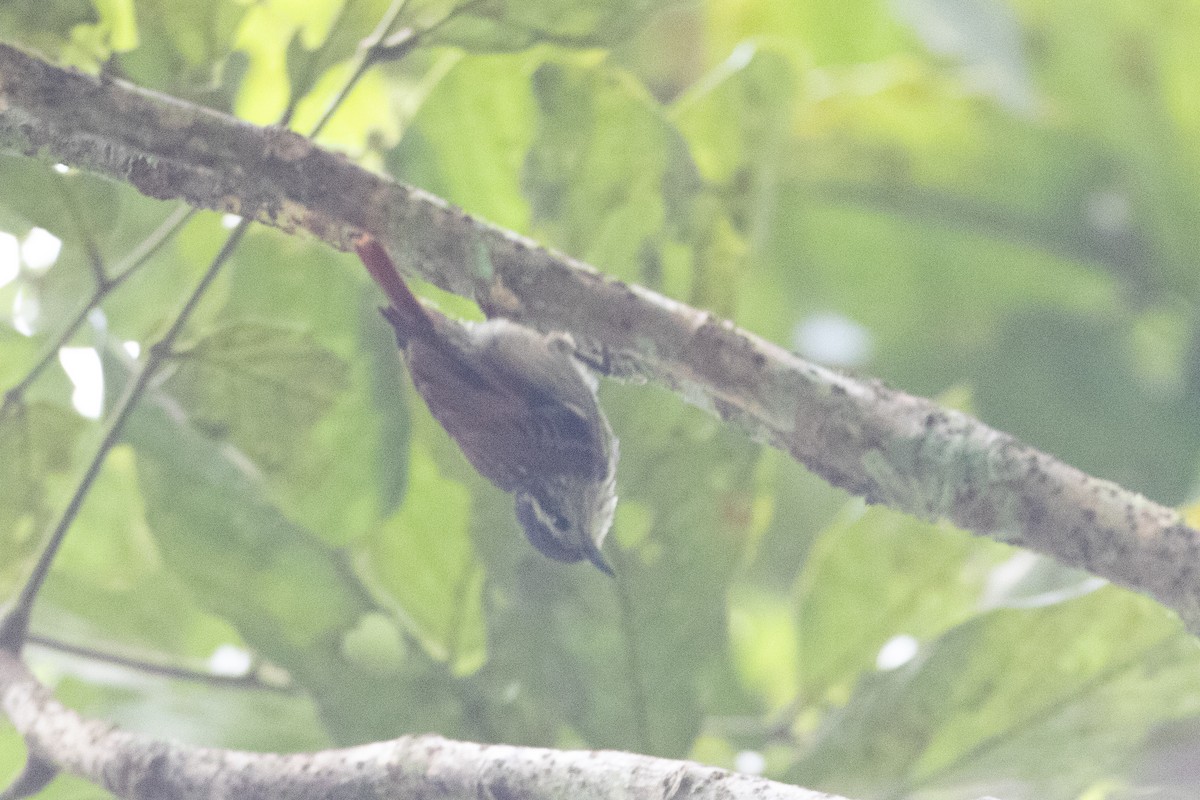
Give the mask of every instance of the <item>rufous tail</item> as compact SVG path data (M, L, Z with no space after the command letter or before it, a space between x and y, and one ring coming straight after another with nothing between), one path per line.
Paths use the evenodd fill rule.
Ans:
M401 278L396 267L380 243L372 235L363 233L355 241L355 249L371 277L388 298L394 313L385 315L401 335L406 337L424 333L432 328L432 322L427 312Z

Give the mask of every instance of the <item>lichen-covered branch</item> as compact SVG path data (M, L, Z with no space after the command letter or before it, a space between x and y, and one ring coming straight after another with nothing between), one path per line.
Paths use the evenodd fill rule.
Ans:
M187 746L121 730L81 716L60 704L46 687L36 681L17 657L0 649L0 706L25 740L32 762L44 771L52 764L131 800L199 800L209 798L275 798L289 800L383 797L431 797L472 800L483 797L506 798L670 798L696 800L840 800L834 796L688 762L610 751L567 751L459 742L432 735L408 737L349 748L307 753L280 755Z
M1150 595L1179 612L1193 631L1200 631L1200 533L1182 524L1177 514L1117 485L1091 477L969 417L871 382L825 370L730 324L649 291L605 278L585 265L467 215L431 195L371 173L287 130L262 128L117 81L66 71L0 44L0 149L107 174L157 198L180 198L197 207L235 212L289 231L304 229L343 250L360 229L376 234L401 268L461 294L472 295L486 308L543 329L570 331L585 358L612 375L656 380L785 452L840 487L924 518L946 518L966 529L1028 547Z

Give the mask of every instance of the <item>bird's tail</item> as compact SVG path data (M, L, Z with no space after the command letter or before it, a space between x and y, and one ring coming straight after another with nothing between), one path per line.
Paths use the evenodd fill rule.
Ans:
M366 233L360 235L355 243L355 249L371 277L386 295L392 308L385 311L385 316L396 329L397 335L405 339L428 332L433 326L430 316L401 278L393 262L377 239Z

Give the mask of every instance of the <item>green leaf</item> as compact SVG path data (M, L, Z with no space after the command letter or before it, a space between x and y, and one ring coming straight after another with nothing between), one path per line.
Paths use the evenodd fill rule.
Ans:
M396 508L404 493L409 445L409 414L404 387L404 373L392 331L378 313L379 299L358 260L272 231L249 232L226 275L226 301L212 323L223 329L253 319L257 324L286 331L304 330L303 340L345 364L345 385L316 423L304 425L290 433L290 458L284 469L267 475L274 495L295 520L335 546L360 538ZM286 270L272 267L281 258L288 264Z
M19 3L0 3L0 31L4 31L5 38L24 43L28 46L53 55L59 55L68 47L72 32L77 25L95 22L93 4L87 0L55 0L51 2L35 4ZM79 65L95 69L103 54L94 62Z
M579 58L543 63L532 75L533 93L537 103L537 131L525 163L522 184L532 206L535 231L564 250L618 276L632 277L651 268L647 261L670 231L673 221L686 216L700 183L685 144L650 96L626 73Z
M245 637L258 643L267 654L293 660L305 652L315 655L317 642L343 627L350 627L365 608L358 587L347 579L335 553L289 521L264 495L262 482L226 452L198 432L180 423L173 423L163 407L144 404L131 421L125 436L138 452L138 478L145 497L147 518L169 567L192 584L213 611L234 622Z
M522 50L538 43L555 42L571 47L614 45L633 35L658 8L660 4L640 0L545 0L539 3L485 4L457 15L436 34L437 41L459 46L472 51L509 51Z
M11 724L6 718L0 725L0 781L7 785L18 775L25 762L25 750L23 741Z
M988 369L979 371L977 396L981 413L998 426L1057 455L1077 467L1168 503L1182 503L1194 488L1192 472L1200 436L1195 414L1195 399L1178 390L1182 387L1150 383L1140 377L1141 364L1131 345L1130 320L1094 315L1073 314L1042 308L1014 314L996 331L994 344L987 352ZM1152 418L1156 423L1148 428L1137 421ZM1036 396L1036 405L1025 400Z
M347 660L368 672L386 677L396 674L403 663L406 652L405 642L393 619L380 613L369 613L360 618L358 625L344 636L342 642L342 652Z
M53 574L45 589L38 622L39 630L78 643L87 643L103 649L147 651L160 659L206 660L216 648L235 637L227 625L207 614L177 575L167 568L147 524L132 452L125 446L111 451L55 561Z
M428 659L406 658L401 673L383 678L366 665L348 662L342 647L343 638L358 625L364 614L378 611L366 586L358 579L347 554L334 549L288 518L270 497L265 484L242 459L189 425L163 398L151 395L141 403L126 425L125 440L136 450L138 483L144 498L147 520L165 564L191 590L204 608L233 626L251 650L283 668L312 693L333 741L347 743L385 738L399 730L426 729L435 718L451 730L460 713L447 676L431 671ZM107 365L119 375L119 365Z
M261 467L270 472L286 470L308 432L330 408L346 386L346 364L303 332L242 322L219 329L176 354L179 367L168 382L168 388L186 408L194 423L218 438L226 438L246 452Z
M410 492L399 513L375 533L367 546L377 584L395 599L418 638L434 658L446 661L457 675L469 674L482 665L485 657L485 623L482 602L483 572L469 539L469 495L460 483L442 477L430 457L419 447L414 450L410 468Z
M366 366L371 406L378 418L378 426L371 439L375 445L376 473L379 490L379 515L386 517L396 510L407 491L412 424L409 395L404 382L404 371L392 329L379 323L378 309L373 302L367 302L362 313L363 322L362 343L367 352L369 359Z
M742 43L762 37L785 41L820 65L872 62L908 43L887 5L879 0L859 0L849 3L830 0L796 3L785 0L751 0L734 4L715 2L706 5L708 39L706 43L715 60L722 59Z
M1110 587L1072 601L1034 610L1001 610L982 615L948 631L901 668L865 676L844 708L828 717L790 778L806 784L858 796L945 796L947 790L977 794L1020 785L1029 796L1074 797L1135 752L1143 736L1159 720L1196 714L1200 709L1199 650L1177 621L1150 600Z
M72 411L43 403L15 407L0 419L0 546L4 583L11 584L23 570L25 559L39 542L43 529L53 517L48 481L51 477L65 473L73 466L75 447L85 427L84 420Z
M6 392L22 380L34 364L39 352L39 343L37 339L19 334L7 324L1 324L0 329L0 351L4 356L0 361L0 392ZM0 290L0 302L10 298L6 288Z
M700 171L710 180L733 185L736 180L763 182L767 177L765 171L778 171L791 157L784 143L791 130L793 107L800 87L797 67L792 64L787 49L746 44L736 58L727 59L701 83L674 104L672 114L687 140ZM747 197L747 211L765 210L762 196Z
M533 135L533 105L528 74L541 59L539 55L463 57L443 64L399 146L387 154L388 171L403 180L417 184L497 224L519 231L528 231L530 212L520 186L520 167Z
M925 641L974 615L992 569L1012 554L1012 548L978 539L950 527L931 525L885 508L865 508L856 500L843 511L843 519L826 530L813 546L795 588L798 696L816 706L839 702L863 673L872 670L881 647L896 635L908 635Z
M104 241L115 224L126 195L115 183L96 176L74 171L66 175L58 174L50 164L33 159L0 154L0 180L7 189L0 200L0 208L30 225L42 227L67 242L77 235L76 222L67 215L69 204L74 204L88 231L100 241ZM26 230L17 226L15 218L0 216L0 226L22 236Z

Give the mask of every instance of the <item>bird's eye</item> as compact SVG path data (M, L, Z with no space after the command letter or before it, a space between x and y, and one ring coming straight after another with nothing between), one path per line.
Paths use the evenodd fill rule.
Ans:
M555 509L548 510L538 499L530 495L522 493L516 496L516 513L528 539L543 555L556 560L570 563L583 559L583 554L573 541L568 530L569 520Z
M543 494L535 496L530 496L530 500L537 509L537 516L547 525L559 533L566 533L570 526L569 520L563 513L560 507L551 499Z

